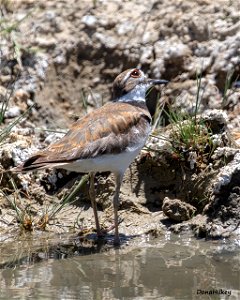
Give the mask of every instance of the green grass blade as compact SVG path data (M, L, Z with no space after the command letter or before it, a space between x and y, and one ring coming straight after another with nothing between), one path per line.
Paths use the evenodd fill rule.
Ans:
M194 112L194 122L196 125L197 121L197 115L199 108L201 99L200 95L201 85L202 76L202 72L201 71L199 75L198 72L196 77L197 81L197 92L195 105Z

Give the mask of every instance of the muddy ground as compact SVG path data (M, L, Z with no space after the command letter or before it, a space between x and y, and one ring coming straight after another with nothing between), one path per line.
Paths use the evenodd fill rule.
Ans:
M156 238L170 228L176 233L192 229L197 237L218 238L238 236L240 216L239 206L240 194L240 91L237 82L240 78L240 36L239 1L210 1L206 0L192 1L104 1L29 1L1 1L1 38L0 83L1 105L9 101L1 124L0 161L2 171L8 170L20 163L31 154L59 138L67 129L73 121L110 100L112 82L119 73L128 68L139 67L152 78L163 78L170 81L169 85L159 91L153 91L148 98L148 105L156 127L146 146L126 173L121 191L121 203L119 213L121 220L120 229L121 235L130 236L149 233ZM61 171L47 170L32 174L19 174L3 173L1 177L0 216L0 229L2 233L10 234L23 227L27 230L46 230L56 232L69 231L82 234L86 228L93 226L93 215L89 203L87 182L83 184L81 191L73 204L69 205L49 218L63 197L82 175ZM200 100L197 110L201 138L194 144L184 144L177 133L180 127L172 122L168 112L173 110L193 116L198 92ZM102 226L108 228L113 223L111 203L114 190L113 178L108 173L96 177L96 188L98 196L98 205ZM6 128L29 109L27 115L5 135ZM162 110L158 123L155 121ZM176 144L176 139L180 139L180 143Z

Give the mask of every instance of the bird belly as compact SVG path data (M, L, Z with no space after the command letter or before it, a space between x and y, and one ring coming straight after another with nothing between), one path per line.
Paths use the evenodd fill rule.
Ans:
M113 154L108 154L102 155L98 157L85 159L80 159L73 162L65 163L58 167L71 171L84 173L93 172L108 172L106 171L115 172L120 172L124 173L125 171L134 159L139 153L143 145L134 148L130 148L125 151L121 153Z

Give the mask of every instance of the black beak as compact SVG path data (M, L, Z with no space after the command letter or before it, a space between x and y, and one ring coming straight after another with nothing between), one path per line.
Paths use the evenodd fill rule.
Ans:
M150 79L149 80L148 82L152 85L159 85L164 84L164 85L168 84L169 81L165 80Z

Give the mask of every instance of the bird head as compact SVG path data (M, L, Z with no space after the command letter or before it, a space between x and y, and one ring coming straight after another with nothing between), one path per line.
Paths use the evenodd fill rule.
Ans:
M132 101L145 101L146 91L151 87L155 85L167 84L169 82L165 80L147 78L147 76L139 69L135 68L133 69L129 69L125 71L118 75L114 81L113 86L113 101L127 102Z

